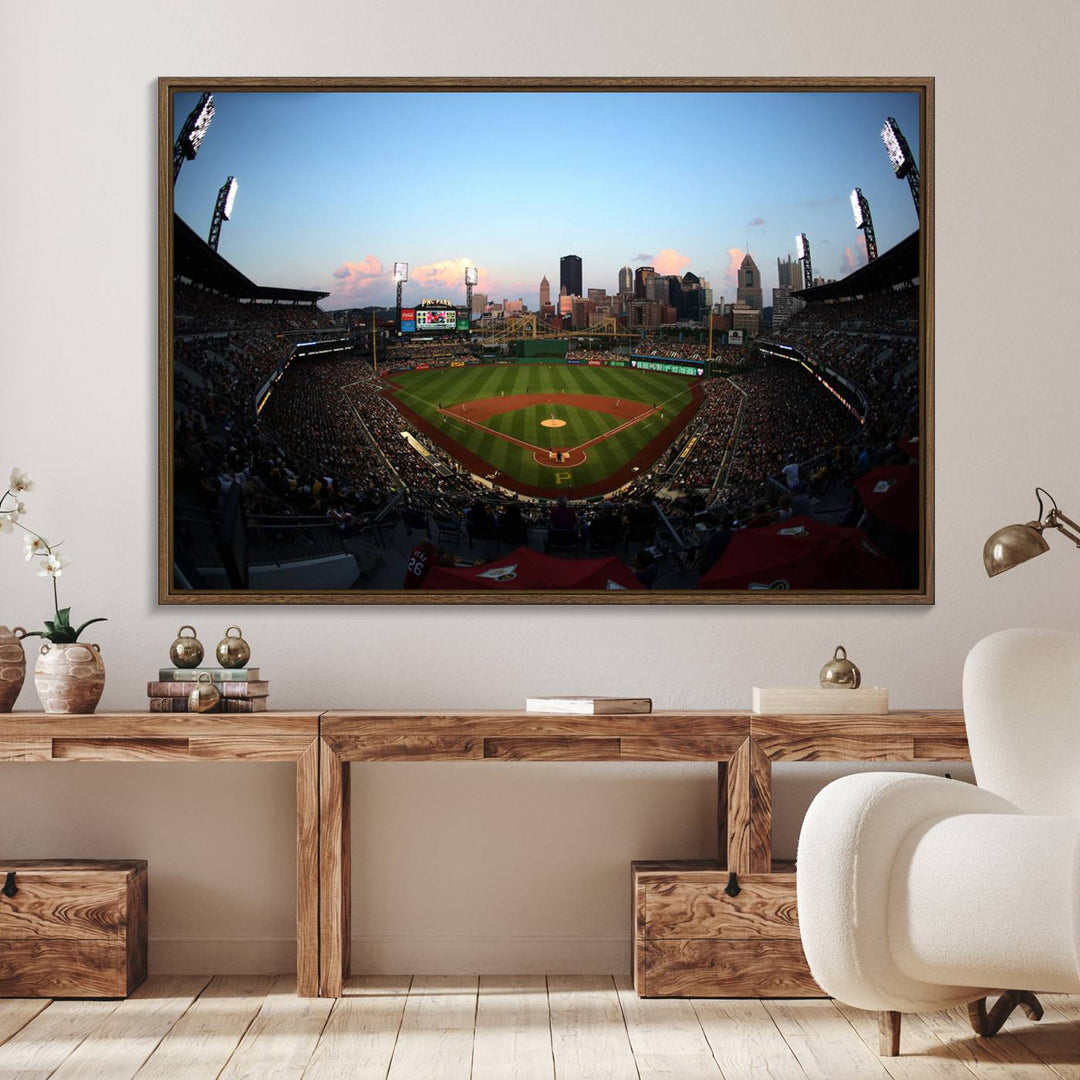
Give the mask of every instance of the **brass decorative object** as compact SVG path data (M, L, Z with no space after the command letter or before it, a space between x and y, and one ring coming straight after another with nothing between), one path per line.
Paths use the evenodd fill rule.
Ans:
M188 695L188 708L190 712L201 713L210 712L217 708L221 700L221 695L208 672L201 672Z
M1046 529L1057 529L1080 549L1080 526L1060 511L1053 497L1044 489L1037 487L1035 491L1039 506L1038 518L1023 524L1011 524L995 531L984 544L983 555L984 567L989 577L993 577L1049 550L1049 546L1043 534ZM1044 494L1052 506L1044 518Z
M824 665L820 673L820 683L823 688L850 689L858 689L861 683L861 673L859 669L848 657L844 646L838 645L835 650L833 658Z
M216 655L221 668L240 668L245 666L250 658L251 650L247 642L243 639L241 629L237 626L229 626L225 632L225 636L216 648ZM237 636L230 636L234 630Z
M169 650L169 655L175 667L182 668L193 668L198 666L204 658L204 647L197 638L195 628L190 625L184 625L179 628L177 635ZM184 635L184 630L191 631L189 636Z
M26 631L19 625L10 630L5 626L0 626L0 713L11 712L25 680L26 668L26 659L21 640Z

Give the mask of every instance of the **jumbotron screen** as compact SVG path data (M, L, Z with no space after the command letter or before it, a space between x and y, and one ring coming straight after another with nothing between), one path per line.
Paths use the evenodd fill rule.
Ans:
M416 309L416 331L427 330L456 330L456 311L452 309Z

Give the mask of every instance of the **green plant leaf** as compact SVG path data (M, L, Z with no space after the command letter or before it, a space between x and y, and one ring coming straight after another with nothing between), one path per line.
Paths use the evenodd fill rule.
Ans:
M70 626L70 607L57 610L57 626Z
M56 623L51 620L45 620L44 625L47 631L54 632L58 628Z
M74 631L74 635L71 641L77 641L83 630L91 624L100 622L107 621L107 617L99 617L88 620L82 624Z

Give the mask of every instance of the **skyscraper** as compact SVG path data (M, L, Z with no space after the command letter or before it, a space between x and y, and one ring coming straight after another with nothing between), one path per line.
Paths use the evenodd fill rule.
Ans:
M580 256L574 255L566 255L560 258L560 285L565 288L567 296L582 296L582 260Z
M634 277L632 269L627 265L620 269L618 277L618 292L624 294L631 294L634 290Z
M778 280L778 285L793 290L799 290L803 288L802 273L802 264L799 260L793 261L789 253L784 260L777 258Z
M763 306L763 293L759 271L751 255L747 253L744 257L738 271L737 301L743 303L756 310L760 311Z
M655 268L651 266L643 266L637 268L634 275L634 286L633 290L635 298L640 299L646 299L646 286L647 282L655 272Z
M550 304L550 285L545 274L542 278L539 288L539 303L541 308Z

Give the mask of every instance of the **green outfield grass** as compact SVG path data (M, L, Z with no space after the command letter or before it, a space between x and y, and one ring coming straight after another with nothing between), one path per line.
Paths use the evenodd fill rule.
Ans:
M691 381L681 376L627 369L555 364L527 364L519 365L487 365L408 372L393 376L394 398L447 437L498 470L527 484L549 489L552 494L596 484L615 474L665 429L692 400ZM663 415L647 418L587 449L588 461L570 470L558 470L536 463L530 451L440 412L441 408L481 399L524 394L558 394L562 393L594 395L638 402L650 407L663 404ZM538 446L577 446L625 422L610 414L556 404L535 404L488 418L484 426ZM568 422L565 428L544 428L540 422L552 414Z

